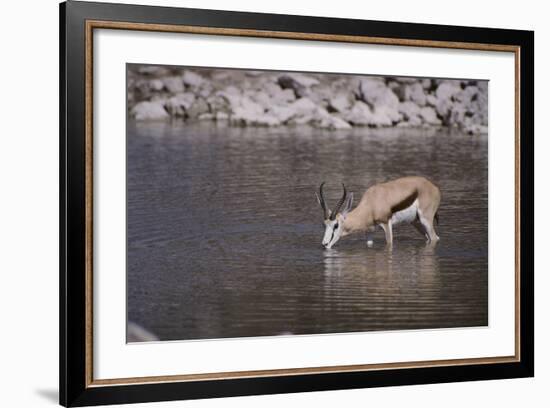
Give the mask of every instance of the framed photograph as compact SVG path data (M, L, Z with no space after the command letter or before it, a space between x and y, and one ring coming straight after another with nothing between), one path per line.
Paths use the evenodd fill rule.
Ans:
M78 406L523 377L534 376L533 151L534 33L525 31L67 1L60 6L60 186L60 404Z

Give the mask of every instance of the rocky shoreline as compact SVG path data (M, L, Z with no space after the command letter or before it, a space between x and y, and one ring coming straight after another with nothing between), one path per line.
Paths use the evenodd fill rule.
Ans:
M358 127L449 127L458 128L470 134L487 134L488 112L488 81L431 79L423 78L363 76L349 75L217 69L190 69L175 67L140 65L128 65L128 115L139 121L180 119L225 122L233 126L287 126L307 124L318 128L336 130Z

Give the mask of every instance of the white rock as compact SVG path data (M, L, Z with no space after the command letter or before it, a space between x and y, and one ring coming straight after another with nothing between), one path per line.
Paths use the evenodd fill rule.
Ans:
M422 118L419 116L414 116L410 118L405 122L399 122L398 126L399 125L401 124L405 124L408 126L414 126L412 127L421 126L423 123Z
M258 91L251 94L250 96L252 100L259 104L265 109L269 108L274 102L271 97L271 96L267 94L268 93L262 91Z
M243 96L225 92L218 93L229 100L230 108L229 119L231 124L245 126L277 126L282 122L275 116L265 112L264 107L247 96Z
M431 107L424 107L420 109L419 115L423 120L426 123L432 125L441 125L441 121L437 116L436 111Z
M264 90L268 95L270 99L270 104L282 105L294 101L296 98L294 91L291 89L282 89L280 86L273 82L268 82L264 88Z
M213 92L214 94L214 86L209 82L204 82L200 87L196 88L195 87L193 91L197 94L196 95L201 97L203 98L207 98L212 95Z
M166 77L162 79L164 86L169 92L176 94L174 93L180 93L184 91L184 85L182 80L181 77Z
M352 101L349 94L341 93L330 99L329 103L330 109L331 107L334 111L342 113L348 110L352 107Z
M432 84L432 83L431 79L425 78L426 79L422 79L421 82L422 87L427 90L431 88Z
M453 107L453 104L451 100L446 98L441 98L440 100L438 97L436 104L435 109L436 107L437 114L444 118L446 118L449 116L451 108Z
M395 110L381 106L375 108L373 112L370 125L373 125L379 127L385 127L390 126L394 123L394 114ZM397 123L398 119L395 120Z
M437 87L436 92L436 96L439 101L443 99L448 100L461 91L460 85L455 81L444 81Z
M182 82L186 85L190 87L197 87L201 86L204 82L205 81L203 77L195 72L189 70L185 70L182 76Z
M240 89L233 85L232 85L225 87L222 92L224 94L234 96L240 96L242 92L241 91Z
M255 113L257 112L247 110L240 107L235 109L229 117L230 122L235 125L258 126L275 126L280 125L280 121L274 116L266 114L262 111L261 113Z
M428 94L426 97L426 101L427 105L429 105L435 107L437 104L437 98L436 96L432 94Z
M473 98L477 96L478 92L478 88L475 86L467 86L466 88L456 94L455 99L459 102L461 102L465 104L470 104Z
M342 129L349 129L352 127L349 123L342 119L333 115L328 114L326 115L321 115L318 119L314 120L313 124L317 127L327 129L341 130Z
M467 111L463 104L456 104L452 105L449 111L449 115L445 118L448 125L453 126L463 126L466 122L467 117L466 114Z
M424 89L420 83L416 82L405 87L405 99L413 102L420 106L426 106L426 95Z
M160 91L164 88L164 84L162 80L158 79L152 79L149 83L150 89L154 91Z
M187 111L191 108L192 105L195 100L194 94L189 92L177 94L167 100L164 106L169 113L174 116L185 116Z
M371 110L367 104L361 101L356 101L351 110L344 114L344 118L349 122L357 126L369 126L372 122L373 116Z
M243 97L240 101L240 107L241 107L245 110L255 115L259 115L264 113L265 109L259 104L255 102L251 99L247 97Z
M374 109L373 112L382 111L392 120L392 122L396 123L402 120L403 120L403 115L399 112L397 107L385 106L381 106Z
M309 92L309 88L320 83L316 78L307 75L296 73L289 73L281 75L278 79L278 84L284 89L292 89L297 96L301 97L306 96Z
M320 108L312 101L308 98L300 98L295 101L287 105L278 106L278 105L271 106L268 110L268 114L278 119L281 123L300 124L304 124L312 122L318 114Z
M186 113L190 118L198 117L205 114L209 112L209 107L205 99L201 97L197 97L194 101L189 108L186 109Z
M317 105L310 99L306 97L303 97L298 99L292 103L288 105L290 108L294 110L296 114L300 115L302 114L306 114L314 112L317 110Z
M409 101L405 101L407 102L401 102L399 106L398 111L403 114L404 118L407 120L409 120L420 115L420 108L416 103Z
M131 116L138 120L160 120L164 119L169 118L169 114L167 112L164 108L162 101L157 101L151 102L147 101L143 101L136 104L131 110Z
M230 107L228 99L218 94L214 94L216 95L212 95L207 98L207 102L210 108L210 109L213 113L220 112L228 112L230 109Z
M231 92L230 88L228 90L221 91L217 92L215 96L224 101L215 101L220 103L218 104L209 100L209 103L219 105L224 111L223 107L227 107L228 111L232 111L241 106L241 95Z
M349 113L344 114L344 119L350 123L357 126L365 126L382 127L391 126L395 123L399 122L403 117L396 109L384 107L383 106L377 107L373 110L365 103L361 101L357 101Z
M377 107L394 108L396 111L399 104L399 99L391 89L387 87L385 83L382 80L373 78L364 78L360 81L359 90L359 95L361 99L372 107Z
M284 123L291 119L295 114L295 110L288 106L280 106L276 105L269 108L268 112L272 115L279 119L280 122Z

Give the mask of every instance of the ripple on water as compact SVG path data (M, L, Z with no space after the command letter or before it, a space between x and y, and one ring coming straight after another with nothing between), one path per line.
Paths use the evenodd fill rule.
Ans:
M128 123L128 318L143 325L165 340L322 333L479 326L487 325L487 139L458 134L416 134L412 131L357 129L344 134L306 130L241 129L199 125L160 126ZM358 199L363 190L373 183L409 174L422 174L432 179L443 190L438 231L442 241L435 247L426 246L422 237L410 226L399 226L394 230L395 243L390 251L384 244L383 233L377 231L373 248L366 248L364 235L345 237L330 251L320 246L323 230L320 210L313 194L321 181L327 181L327 201L334 204L342 193L338 185L342 180Z

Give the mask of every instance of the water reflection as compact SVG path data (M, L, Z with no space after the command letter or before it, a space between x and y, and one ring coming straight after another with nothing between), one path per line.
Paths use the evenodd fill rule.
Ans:
M332 249L324 252L324 276L323 295L326 302L336 299L346 299L346 303L364 305L366 301L368 305L363 311L363 324L369 315L368 324L374 328L383 328L392 322L401 324L405 328L413 328L420 323L418 317L427 315L433 317L445 299L441 299L441 285L439 264L434 245L421 244L397 249L386 244L375 248L357 248L353 250L342 250Z

